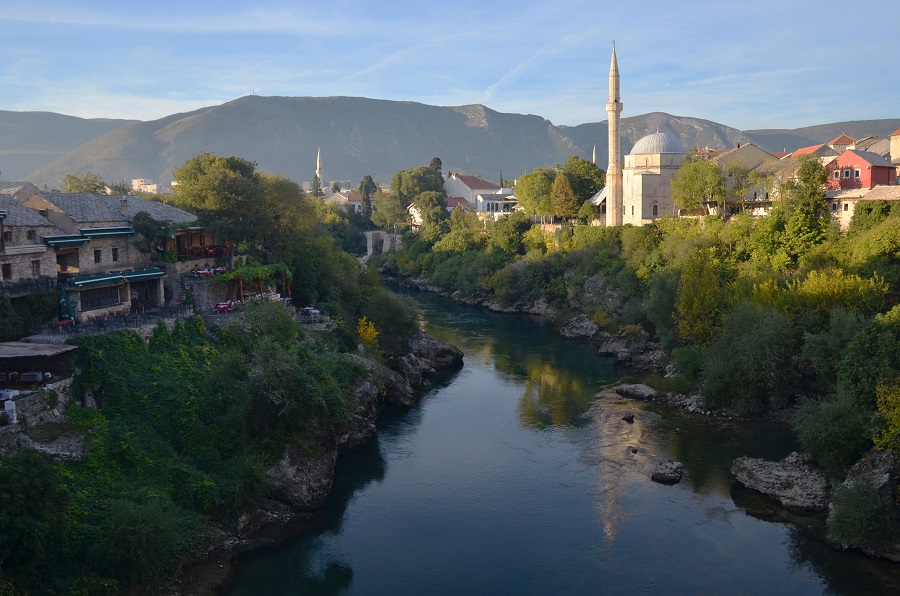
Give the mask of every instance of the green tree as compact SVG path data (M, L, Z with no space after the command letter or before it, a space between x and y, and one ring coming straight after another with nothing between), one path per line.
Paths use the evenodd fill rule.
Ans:
M105 194L106 190L106 184L99 175L91 172L86 172L80 175L70 173L65 176L63 188L65 193L76 193Z
M401 200L398 196L392 194L378 199L374 202L371 219L374 224L379 227L386 230L390 230L395 233L408 227L408 213Z
M681 273L676 300L675 318L679 337L686 342L699 345L705 345L712 339L719 323L722 294L718 273L708 250L697 254L687 262Z
M515 193L517 201L523 208L528 216L538 215L542 217L552 214L552 206L551 193L556 174L554 170L546 168L537 168L531 172L523 175L517 180L515 187Z
M321 198L325 196L323 191L321 182L317 174L314 174L310 189L310 194L314 197Z
M119 180L121 181L108 185L110 190L113 195L127 195L132 194L132 189L131 185L124 180Z
M368 219L372 217L373 208L372 201L372 197L379 189L377 185L370 175L365 175L358 188L358 190L361 196L362 212L364 217Z
M300 255L307 250L316 231L317 217L315 204L301 189L298 184L280 175L265 173L260 175L260 181L263 190L264 202L259 208L265 210L269 223L262 236L262 244L274 262L282 262L298 266L303 260Z
M706 160L689 155L677 172L671 183L672 195L677 206L689 209L703 208L708 214L710 202L718 201L721 205L725 198L724 177L718 165Z
M392 196L399 197L405 209L417 196L424 192L432 191L446 195L443 186L444 181L439 171L427 166L418 166L408 170L399 170L392 179L391 184Z
M175 187L175 202L181 206L197 213L201 224L210 229L217 238L228 241L244 241L260 237L270 223L269 212L260 208L264 200L264 191L255 163L239 157L222 157L207 153L202 153L188 161L173 173L178 183Z
M340 192L341 188L339 183L335 181L332 185L331 190L334 193Z
M580 204L569 182L568 176L562 171L558 171L551 187L551 193L552 213L554 217L571 218L577 214Z
M589 161L572 154L567 160L562 168L569 179L570 184L578 200L580 205L599 191L605 186L605 172L596 165Z
M750 171L739 164L732 164L727 168L728 182L728 187L726 195L726 200L743 204L751 187ZM728 215L724 210L723 215Z
M428 166L442 176L442 163L441 159L437 157L433 157Z

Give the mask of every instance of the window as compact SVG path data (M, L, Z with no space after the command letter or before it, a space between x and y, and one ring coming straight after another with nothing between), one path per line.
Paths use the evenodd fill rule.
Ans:
M119 249L117 248L112 248L112 261L115 262L119 260Z
M653 216L657 216L658 214L658 206L657 204L653 204L652 207L652 214Z
M96 249L95 251L94 249L94 263L98 264L101 263L102 259L101 254L102 254L100 249Z
M27 231L26 232L26 239L32 241L36 239L36 232L33 230L29 230Z
M847 212L849 209L849 203L844 203L843 206L843 211Z
M855 169L854 172L854 177L857 179L861 178L861 173L860 169Z
M40 277L41 273L41 264L40 260L32 260L31 263L32 273L32 277L36 278Z
M119 294L119 288L116 286L81 291L80 295L81 311L92 310L116 305L120 303Z
M834 170L833 174L833 178L837 180L838 179L840 178L840 171L838 170Z
M12 271L10 263L3 263L2 266L2 280L11 280L12 276Z
M851 172L849 169L845 169L843 173L843 177L848 180L851 176Z
M838 204L835 202L833 202L831 206L832 208L832 212L837 211Z
M3 240L6 242L11 242L12 240L12 232L10 231L4 231L3 234Z
M633 217L634 213L634 207L632 204L631 209L631 214Z

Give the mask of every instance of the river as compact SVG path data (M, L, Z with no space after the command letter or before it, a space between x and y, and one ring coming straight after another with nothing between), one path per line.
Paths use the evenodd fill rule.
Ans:
M419 408L404 412L386 412L379 420L377 437L360 450L342 457L337 467L335 491L324 508L312 516L310 529L277 545L242 556L227 595L298 594L632 594L636 593L845 594L900 593L900 567L858 554L836 552L814 538L823 525L819 518L788 515L731 482L730 460L741 455L781 459L794 448L789 430L773 424L711 425L674 412L624 400L593 405L597 391L626 374L589 345L559 338L544 322L524 316L495 314L417 293L427 332L457 344L466 353L463 370L425 396ZM670 459L685 462L685 477L679 485L665 486L648 480L654 463ZM633 426L620 420L627 410L637 415Z

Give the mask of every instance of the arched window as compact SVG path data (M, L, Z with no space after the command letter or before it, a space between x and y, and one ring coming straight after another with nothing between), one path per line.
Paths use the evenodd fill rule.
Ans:
M658 216L658 206L655 202L652 206L652 214L654 217Z

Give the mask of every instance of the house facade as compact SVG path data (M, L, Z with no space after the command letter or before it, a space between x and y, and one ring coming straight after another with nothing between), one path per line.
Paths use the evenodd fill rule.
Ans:
M826 166L829 174L828 189L873 188L879 185L889 185L894 184L896 178L894 165L884 157L872 152L848 149Z
M56 278L56 255L43 241L44 237L63 233L60 229L53 225L50 221L24 206L9 195L0 195L0 281L3 291L11 296L18 296L36 289L54 287Z

